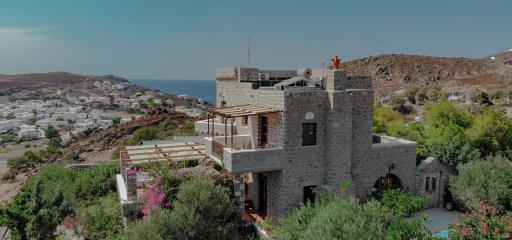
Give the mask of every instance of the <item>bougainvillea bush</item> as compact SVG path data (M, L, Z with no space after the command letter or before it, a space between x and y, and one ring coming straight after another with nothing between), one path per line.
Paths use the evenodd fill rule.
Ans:
M467 240L488 239L512 239L512 216L510 212L507 214L500 216L496 208L482 201L478 209L462 215L457 223L452 226L453 231L449 239L463 239Z
M141 206L141 210L146 218L150 215L152 210L160 208L171 209L175 202L182 183L200 179L209 180L213 182L216 186L220 186L225 190L227 195L232 199L234 198L233 189L233 180L232 175L228 172L221 173L201 171L181 172L177 170L172 169L160 171L154 177L154 184L146 188L142 196L143 203Z

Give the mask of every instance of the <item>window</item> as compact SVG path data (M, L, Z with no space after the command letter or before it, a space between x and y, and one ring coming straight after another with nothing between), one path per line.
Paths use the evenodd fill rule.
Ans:
M314 185L312 186L304 186L303 191L303 203L305 204L309 202L309 203L314 204L315 200L315 187Z
M303 123L303 134L302 145L305 146L312 146L316 145L316 123Z
M248 124L248 116L243 116L242 119L242 124L243 126L247 126Z
M433 178L432 176L431 190L434 191L436 189L437 179L435 176Z
M226 101L221 101L221 108L226 107Z
M430 186L430 177L426 177L425 182L425 191L428 191L430 188L429 184Z

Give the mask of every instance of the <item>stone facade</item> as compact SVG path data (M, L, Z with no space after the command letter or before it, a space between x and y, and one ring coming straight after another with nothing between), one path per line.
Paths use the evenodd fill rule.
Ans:
M448 186L449 178L452 175L451 172L446 165L442 164L437 158L429 157L417 166L416 181L416 187L418 195L422 195L426 197L430 200L428 207L443 207L446 203L445 194L447 186Z
M344 70L330 71L325 71L313 70L312 78L324 81L322 86L306 84L302 87L285 86L281 88L265 87L257 81L259 73L263 71L256 68L245 70L241 68L219 69L217 83L217 106L226 106L250 105L276 109L281 112L248 116L247 126L242 126L241 117L236 119L238 133L249 135L251 139L251 149L237 149L225 148L222 161L226 169L231 171L238 177L250 172L252 181L242 184L243 199L251 201L255 209L277 220L310 196L306 196L309 189L313 187L337 191L340 183L347 179L351 179L353 183L348 191L364 200L374 191L376 182L381 178L392 175L398 179L401 186L411 192L416 192L415 176L416 172L416 143L392 138L372 135L373 93L371 86L371 78L363 76L348 76ZM268 146L260 146L261 116L266 116L268 120ZM315 143L304 147L304 132L307 125L315 130ZM251 79L242 79L240 73L250 73ZM293 71L282 71L273 74L293 75ZM260 207L266 203L266 210ZM260 187L264 182L265 188Z

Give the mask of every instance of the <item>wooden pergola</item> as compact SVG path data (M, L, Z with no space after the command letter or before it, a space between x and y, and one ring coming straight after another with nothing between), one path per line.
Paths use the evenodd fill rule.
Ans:
M152 162L168 161L177 162L184 161L186 166L188 161L193 160L202 160L207 158L205 150L204 144L193 142L188 142L184 143L174 143L166 144L146 145L128 146L121 150L120 153L121 167L125 167L132 164Z
M208 129L207 133L210 134L211 131L212 141L214 141L215 133L215 125L214 120L216 116L220 116L224 118L224 122L225 128L224 126L225 133L224 135L225 139L225 143L227 146L227 120L231 118L231 148L233 148L233 138L234 132L233 127L236 116L237 117L251 116L264 114L281 112L282 110L266 107L257 106L249 105L240 105L236 106L225 107L215 108L211 108L207 109L207 117ZM212 126L210 132L210 116L212 119Z

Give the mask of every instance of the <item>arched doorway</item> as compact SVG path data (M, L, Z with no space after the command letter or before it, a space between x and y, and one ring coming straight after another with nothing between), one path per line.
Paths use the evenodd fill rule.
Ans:
M395 175L391 173L389 173L384 176L379 177L375 183L374 182L373 190L376 191L382 191L387 189L391 189L402 188L402 183L400 179Z

